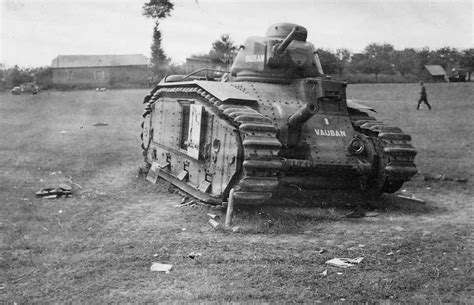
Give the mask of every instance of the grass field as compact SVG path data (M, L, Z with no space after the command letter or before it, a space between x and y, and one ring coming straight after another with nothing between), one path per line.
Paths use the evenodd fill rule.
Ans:
M377 217L352 219L343 217L353 209L350 198L340 202L319 201L301 205L295 196L293 205L238 210L234 223L243 229L238 233L216 231L208 225L206 213L211 212L222 216L224 211L204 206L177 208L182 196L162 180L154 186L137 175L142 161L138 135L144 90L128 90L60 92L41 92L38 96L0 94L0 303L65 303L272 302L296 302L319 303L336 302L473 303L473 200L474 84L427 84L428 95L434 110L415 110L418 88L415 84L353 85L348 88L349 97L376 108L379 118L398 126L413 136L415 146L419 152L416 161L420 174L404 186L404 192L426 200L426 204L418 204L391 195L380 198ZM35 192L43 187L56 186L63 181L73 185L73 197L50 200L35 198ZM335 257L364 257L362 264L343 270L326 265L325 261ZM423 174L468 178L467 184L448 181L424 181ZM170 274L149 272L152 262L172 263L174 267ZM203 254L193 259L187 255L193 251ZM94 127L99 121L109 126Z

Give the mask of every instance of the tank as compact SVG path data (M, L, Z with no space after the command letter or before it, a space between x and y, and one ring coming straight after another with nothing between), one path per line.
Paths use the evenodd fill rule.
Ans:
M144 158L149 177L161 177L202 201L217 204L227 199L232 188L234 202L240 204L263 204L276 194L293 185L310 192L355 190L372 197L377 194L395 192L417 172L414 162L416 151L410 143L411 137L400 129L373 118L374 109L346 100L346 83L330 79L324 75L315 47L307 40L307 29L296 24L280 23L271 26L264 37L249 37L239 49L230 72L211 71L166 77L145 97L141 139Z

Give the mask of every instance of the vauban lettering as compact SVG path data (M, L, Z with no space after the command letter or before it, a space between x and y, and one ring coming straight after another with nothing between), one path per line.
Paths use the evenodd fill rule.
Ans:
M257 54L255 55L246 55L245 58L245 62L264 62L264 55L262 54Z
M321 129L315 129L315 131L316 135L320 136L324 136L341 137L345 137L347 136L345 131L341 130L337 130Z

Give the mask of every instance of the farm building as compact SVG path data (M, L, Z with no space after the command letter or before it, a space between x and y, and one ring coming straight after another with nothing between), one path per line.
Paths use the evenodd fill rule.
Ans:
M140 54L134 54L132 55L60 55L53 59L51 67L53 72L52 79L53 84L59 87L68 87L72 86L83 87L93 87L124 86L143 85L147 84L148 74L147 68L148 58Z
M425 65L425 69L422 73L422 78L427 81L441 82L448 81L448 78L446 73L442 66L438 65Z

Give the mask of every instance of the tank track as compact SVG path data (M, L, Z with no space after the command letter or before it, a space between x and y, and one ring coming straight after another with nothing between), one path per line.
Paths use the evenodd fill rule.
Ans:
M236 203L253 204L259 204L271 198L272 194L278 185L278 173L282 166L278 153L282 145L277 138L277 131L270 119L266 117L250 106L244 105L238 101L231 103L223 102L205 90L195 85L179 85L175 86L162 87L152 92L152 96L144 101L145 109L143 114L144 122L151 113L153 105L158 102L160 97L192 98L198 100L205 105L212 108L215 114L237 128L241 146L243 151L240 157L242 163L240 176L237 183L230 187L234 187L234 199ZM146 159L148 144L143 140L150 138L141 134L143 153ZM143 128L145 123L141 123Z
M402 132L401 128L389 126L384 123L368 117L367 119L355 120L353 122L355 129L372 139L378 156L378 175L374 177L376 181L372 181L381 192L392 193L400 189L403 183L407 181L418 172L414 163L414 159L417 153L410 143L411 136Z

